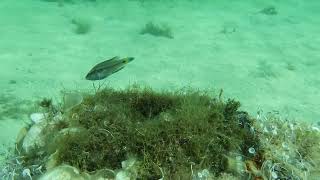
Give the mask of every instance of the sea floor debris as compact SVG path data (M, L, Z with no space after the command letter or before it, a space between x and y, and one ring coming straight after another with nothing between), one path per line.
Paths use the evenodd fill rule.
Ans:
M255 118L247 113L239 110L240 103L231 99L223 101L221 94L217 97L207 92L185 89L173 92L166 91L158 92L148 88L135 85L123 90L115 90L109 87L92 94L82 93L83 98L65 112L64 107L39 106L39 112L44 113L40 122L34 120L22 130L17 139L15 147L6 153L6 162L1 165L0 178L5 179L46 179L50 177L57 177L56 173L65 178L92 179L104 178L113 179L195 179L311 179L320 176L320 148L319 141L320 135L319 128L315 125L285 120L271 113L264 114L260 112ZM38 129L36 133L38 138L27 138L32 135L33 129Z

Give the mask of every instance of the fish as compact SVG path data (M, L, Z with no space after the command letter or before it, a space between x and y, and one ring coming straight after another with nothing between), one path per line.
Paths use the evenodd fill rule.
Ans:
M101 80L119 71L125 67L125 65L134 60L134 57L131 57L121 58L117 56L97 64L89 71L85 77L85 79L94 81L97 80Z

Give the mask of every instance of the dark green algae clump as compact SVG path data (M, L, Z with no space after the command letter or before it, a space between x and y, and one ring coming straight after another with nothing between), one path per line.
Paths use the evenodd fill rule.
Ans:
M259 140L250 130L252 123L246 112L238 110L240 103L230 99L224 102L219 98L214 98L207 93L191 90L185 90L174 92L156 92L149 88L131 87L125 90L104 89L93 95L85 95L82 103L67 112L67 124L61 127L75 127L83 130L80 136L66 136L53 144L51 148L59 151L58 162L68 164L86 172L91 172L101 169L121 169L121 162L131 158L135 159L137 163L136 174L139 179L154 179L167 178L171 179L184 178L190 179L192 173L206 169L216 177L227 171L228 162L227 157L230 153L236 153L246 157L254 159L248 152L249 147L254 147L259 155ZM255 157L258 167L262 163L261 159Z

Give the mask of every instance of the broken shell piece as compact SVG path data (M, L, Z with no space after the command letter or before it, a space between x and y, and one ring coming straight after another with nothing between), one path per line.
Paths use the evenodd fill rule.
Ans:
M109 169L100 169L102 170L97 170L99 171L95 172L95 174L91 176L91 179L95 179L99 180L102 179L100 180L109 179L115 179L115 172L113 170Z
M69 111L70 110L74 107L82 103L83 99L82 95L80 93L72 92L64 92L63 95L63 108L65 111Z
M30 115L30 119L36 124L42 122L44 120L45 120L46 117L48 113L33 113Z
M47 161L45 166L47 170L53 169L53 168L57 166L58 162L58 160L57 160L59 155L59 151L57 149L57 151L50 155L48 159L48 161Z
M28 132L28 128L26 127L22 127L19 132L16 138L16 143L18 147L22 146L22 144L23 140Z

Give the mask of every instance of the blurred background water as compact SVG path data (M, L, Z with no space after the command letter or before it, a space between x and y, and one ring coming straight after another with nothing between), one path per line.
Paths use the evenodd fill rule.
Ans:
M92 66L114 56L132 56L136 58L126 68L107 78L106 82L110 87L123 88L134 83L144 84L159 90L164 89L173 90L188 86L200 89L224 90L224 98L237 98L242 104L242 109L254 116L260 110L279 113L282 117L293 120L314 122L319 120L320 98L320 70L320 38L319 34L320 14L320 1L314 0L257 1L253 0L242 1L204 0L200 1L192 0L44 0L26 0L22 1L1 0L0 7L0 141L3 147L12 146L18 131L29 120L29 116L34 110L35 103L45 97L51 98L56 102L60 101L62 90L74 90L93 91L92 83L84 78Z

